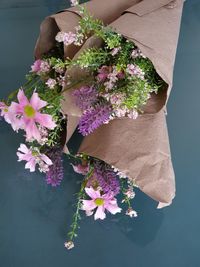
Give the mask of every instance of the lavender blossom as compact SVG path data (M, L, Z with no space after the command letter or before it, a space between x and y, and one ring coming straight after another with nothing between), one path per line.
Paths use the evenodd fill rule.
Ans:
M88 182L87 186L91 186L95 184L95 183L103 189L101 190L105 193L109 193L114 195L112 196L119 194L120 190L120 186L119 179L117 175L112 168L112 167L105 163L104 162L96 161L94 164L94 174L90 180Z
M96 129L103 124L107 123L110 119L110 116L112 112L112 109L110 105L108 104L99 104L92 108L88 109L83 115L80 120L78 130L79 128L79 132L84 136L86 136L91 133Z
M61 147L54 147L47 153L49 158L52 160L53 163L54 164L49 167L49 171L46 174L46 182L54 187L60 185L61 182L64 176L63 165L62 154L63 152Z
M74 99L75 97L75 102L78 107L83 110L85 110L91 107L92 104L97 100L97 96L98 96L97 92L94 87L86 86L84 86L80 88L75 90L73 93Z

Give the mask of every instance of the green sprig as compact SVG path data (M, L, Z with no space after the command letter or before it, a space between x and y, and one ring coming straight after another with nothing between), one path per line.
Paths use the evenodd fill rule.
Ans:
M68 232L69 241L73 241L77 236L77 232L80 227L79 226L79 222L81 219L80 212L82 205L82 200L83 200L85 196L85 192L84 190L87 183L87 182L92 175L94 170L93 166L91 165L88 173L85 177L81 185L81 187L79 193L77 195L77 201L76 208L75 212L73 216L73 221L70 227L71 228L70 232Z

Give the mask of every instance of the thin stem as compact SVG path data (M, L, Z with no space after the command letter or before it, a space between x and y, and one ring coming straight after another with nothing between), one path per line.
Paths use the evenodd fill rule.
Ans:
M89 171L82 183L81 185L80 192L78 194L78 200L76 205L76 209L73 218L73 223L71 225L71 230L68 234L70 241L73 241L74 238L77 237L77 230L79 227L78 223L81 218L80 214L79 213L80 210L82 205L82 199L84 198L85 194L84 190L87 183L87 182L92 175L94 170L93 166L91 166Z
M129 199L128 196L124 193L128 190L125 188L125 185L124 178L122 178L120 179L121 183L121 190L124 197L124 201L123 202L127 204L128 208L132 208L131 207L130 197Z
M23 87L25 91L28 89L32 89L34 85L35 86L39 81L39 78L36 78L36 80L33 84L33 80L30 80L25 83L22 87L22 89ZM14 100L15 98L16 100L16 97L20 88L17 89L9 94L7 99L7 103L9 106L10 101ZM28 87L31 83L32 85L29 87Z

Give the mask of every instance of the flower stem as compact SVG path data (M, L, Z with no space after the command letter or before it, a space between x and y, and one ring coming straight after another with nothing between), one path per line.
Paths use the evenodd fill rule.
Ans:
M76 209L74 214L73 217L73 221L71 225L71 231L68 233L69 241L73 241L74 238L77 237L77 231L79 227L79 225L78 223L81 219L80 213L79 213L81 209L82 203L83 197L84 199L85 194L84 190L88 180L91 176L93 174L93 170L94 170L93 166L91 166L89 171L82 183L81 186L79 193L77 194L78 196L78 200L76 205Z
M30 80L28 81L22 86L25 91L29 89L32 89L33 87L34 86L38 83L39 79L40 78L36 78L35 77L36 81L35 80L33 84L33 80ZM9 105L11 101L16 99L17 97L18 92L20 88L17 89L9 94L9 95L7 99L7 104ZM30 86L30 87L27 86L31 85Z
M129 199L128 196L124 193L128 190L125 188L125 183L124 178L122 178L120 179L121 183L121 191L124 197L123 201L126 205L127 203L128 208L132 208L131 207L130 197Z

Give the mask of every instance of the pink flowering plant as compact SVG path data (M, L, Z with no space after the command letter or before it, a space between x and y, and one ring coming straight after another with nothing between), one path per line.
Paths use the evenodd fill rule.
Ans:
M28 75L26 84L9 95L7 99L0 101L0 116L17 132L22 132L24 136L24 143L19 145L17 153L18 161L25 162L25 168L33 172L37 169L46 174L46 182L52 186L59 186L64 176L62 160L64 142L61 137L66 135L65 131L67 120L66 116L62 112L61 106L64 90L73 89L72 94L75 104L83 111L79 121L78 130L84 136L89 135L99 127L115 119L129 118L135 120L143 112L143 108L153 93L157 93L166 84L156 72L152 63L133 42L128 40L110 28L104 26L102 22L93 18L84 8L80 6L81 19L78 26L74 32L57 32L55 47L41 58L34 62ZM77 196L76 209L65 246L68 250L74 247L74 238L76 237L82 212L96 220L104 220L108 214L114 215L122 212L126 204L125 214L132 218L137 217L137 212L132 208L131 201L135 196L134 190L135 184L122 172L102 161L84 154L73 155L69 154L74 171L83 176L80 190ZM75 59L64 58L63 47L73 44L80 47L91 34L102 40L102 47L86 49ZM86 69L89 74L83 81L76 76L76 80L68 74L73 67ZM78 5L78 1L74 0L71 4Z
M0 101L0 116L17 132L22 132L25 138L24 143L20 145L17 152L18 160L25 162L25 168L33 172L37 169L41 172L46 173L46 177L47 183L53 186L59 185L63 175L62 171L55 173L55 169L60 166L59 170L62 170L62 165L58 160L62 161L61 144L61 138L60 138L65 122L65 116L61 113L62 89L64 84L66 68L62 53L60 53L60 45L57 45L55 49L41 59L36 60L33 64L29 73L26 77L27 81L25 85L10 94L6 100ZM52 151L54 152L52 157Z
M56 37L57 41L67 45L71 44L80 45L93 33L94 37L102 39L103 46L99 48L88 48L83 51L76 60L70 62L68 67L78 66L82 69L86 69L90 72L91 76L89 80L85 79L83 86L74 85L70 85L65 88L75 87L73 94L75 103L82 111L82 116L79 123L79 132L84 136L88 135L100 126L116 118L122 118L127 117L133 119L137 119L138 115L143 112L143 108L153 93L157 93L159 89L164 86L164 82L157 73L152 63L133 42L126 39L121 35L117 33L111 28L105 27L101 21L93 19L84 7L80 7L80 11L82 17L75 33L71 33L59 32Z
M70 249L74 247L74 240L77 236L77 232L79 228L79 222L81 218L80 212L83 211L85 212L86 216L92 216L96 220L105 220L108 214L114 215L122 212L122 207L126 206L125 213L128 216L132 218L137 217L137 213L132 207L131 202L135 195L134 189L135 185L134 181L129 180L124 173L100 160L81 153L74 156L71 155L73 162L72 166L75 172L84 176L83 180L81 183L81 188L77 196L78 202L77 200L76 209L73 218L70 231L68 233L68 238L65 244L66 249ZM121 204L118 204L120 200Z

